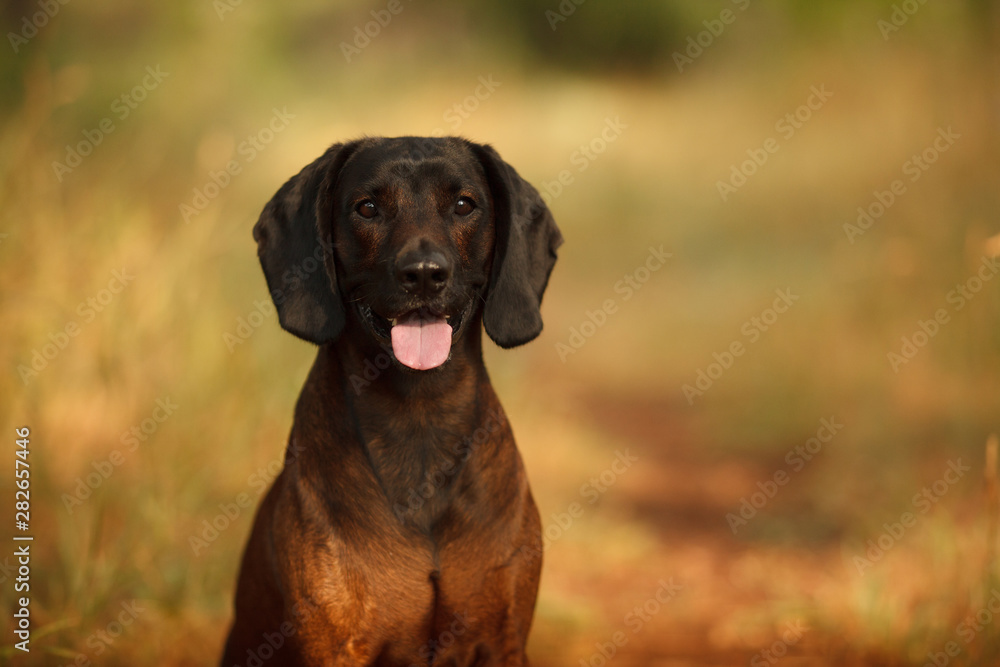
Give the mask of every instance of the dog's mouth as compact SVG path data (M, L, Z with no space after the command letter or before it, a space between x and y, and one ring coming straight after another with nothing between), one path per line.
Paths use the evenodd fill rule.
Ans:
M405 312L390 318L379 315L366 304L358 303L357 308L362 319L376 337L384 343L389 343L396 360L405 366L415 370L427 370L438 367L448 360L453 340L457 337L471 307L471 303L456 315L448 315L434 308L423 307Z

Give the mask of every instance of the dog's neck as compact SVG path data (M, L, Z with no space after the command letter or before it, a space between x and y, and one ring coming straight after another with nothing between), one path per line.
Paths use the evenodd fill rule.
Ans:
M449 360L438 368L427 371L404 369L369 338L347 331L335 342L321 347L298 409L324 412L323 420L334 432L323 434L332 452L318 460L333 462L340 456L362 453L399 519L428 525L447 508L465 466L477 466L499 453L493 450L507 426L501 406L491 386L482 359L482 329L478 316L453 346ZM369 341L361 347L352 341Z

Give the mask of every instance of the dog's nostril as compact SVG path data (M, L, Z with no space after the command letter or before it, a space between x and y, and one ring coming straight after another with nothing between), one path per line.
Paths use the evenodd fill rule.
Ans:
M440 270L433 271L431 275L431 279L434 283L439 284L446 282L448 278L448 274L446 271L439 269Z

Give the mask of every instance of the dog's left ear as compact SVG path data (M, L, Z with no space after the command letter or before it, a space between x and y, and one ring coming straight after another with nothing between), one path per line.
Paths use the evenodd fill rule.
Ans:
M470 147L483 165L492 196L495 225L495 245L491 277L487 293L483 319L485 330L492 340L502 348L511 348L527 343L539 335L543 326L540 310L541 300L556 259L556 250L564 240L548 208L535 188L519 176L512 166L503 161L492 147L469 142Z

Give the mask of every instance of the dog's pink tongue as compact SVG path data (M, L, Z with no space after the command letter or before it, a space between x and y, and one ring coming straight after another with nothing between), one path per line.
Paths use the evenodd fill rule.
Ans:
M452 333L451 327L443 317L436 317L426 313L415 312L402 319L397 320L397 324L391 328L391 338L394 355L402 364L417 370L425 370L434 368L445 362L449 356Z

